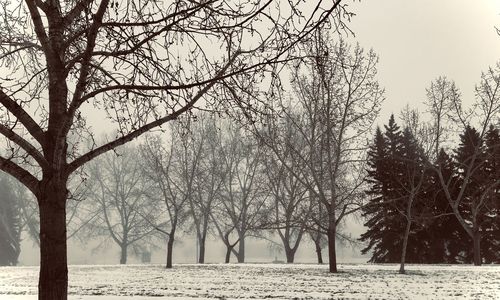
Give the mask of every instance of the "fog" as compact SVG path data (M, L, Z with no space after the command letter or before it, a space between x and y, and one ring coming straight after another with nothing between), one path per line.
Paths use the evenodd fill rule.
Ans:
M101 264L118 264L120 257L120 249L112 243L105 247L96 248L100 244L96 241L91 241L83 244L77 241L68 240L68 263L72 265ZM246 262L253 263L268 263L277 260L282 262L286 261L284 252L276 246L272 247L270 242L259 239L249 238L247 242L247 253ZM196 263L197 254L196 241L193 234L182 233L174 245L174 263ZM369 255L360 255L361 245L350 245L338 243L338 260L342 263L354 263L365 262L369 259ZM19 257L19 266L39 265L39 249L25 234L23 237L21 253ZM224 263L225 248L222 242L216 237L209 237L207 245L206 258L206 263ZM295 263L316 263L317 259L314 247L310 239L305 238L297 251ZM156 248L152 248L151 264L165 264L166 258L165 244L158 244ZM358 222L351 220L348 228L355 238L366 229ZM141 258L131 252L128 263L133 264L141 264ZM235 264L236 260L233 254L230 261ZM275 243L280 243L279 238L274 237ZM323 256L327 261L327 254L324 250Z

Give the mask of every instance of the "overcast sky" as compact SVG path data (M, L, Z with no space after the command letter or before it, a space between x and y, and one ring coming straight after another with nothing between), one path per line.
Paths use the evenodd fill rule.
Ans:
M357 0L347 2L356 14L352 20L350 28L354 31L357 41L365 48L373 48L380 58L378 69L380 84L386 88L386 100L383 105L379 122L386 123L391 112L397 113L408 103L421 103L425 98L425 88L429 86L431 81L442 74L456 82L462 93L464 103L473 102L475 84L479 82L481 72L500 60L500 37L495 30L495 26L500 28L500 0L478 0L474 1L458 0L421 0L417 1L403 0Z
M365 49L373 48L379 56L378 75L379 82L386 89L385 98L378 124L386 123L391 112L397 114L408 102L413 106L418 105L424 110L421 104L426 98L425 88L437 77L443 75L455 81L462 93L464 103L471 103L474 99L474 85L480 81L481 72L500 60L500 37L495 30L495 26L500 28L500 0L383 0L343 0L356 15L351 21L350 27L356 36L349 38L353 43L358 42ZM104 125L104 114L93 111L89 116L90 123L100 128L109 128Z

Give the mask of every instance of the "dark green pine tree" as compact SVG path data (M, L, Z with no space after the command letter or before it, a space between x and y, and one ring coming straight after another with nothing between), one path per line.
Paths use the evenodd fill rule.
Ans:
M394 115L391 115L388 125L385 126L385 136L387 140L388 148L388 153L386 165L387 186L387 190L384 196L386 204L379 209L383 210L385 227L384 237L380 245L385 249L387 254L384 262L399 262L401 257L402 239L402 235L405 230L406 224L405 219L401 212L404 208L404 196L402 196L402 187L401 180L404 175L404 164L402 163L403 149L403 134L394 119Z
M483 235L484 245L482 251L486 263L500 263L500 134L499 129L491 125L485 137L486 150L485 148L485 176L486 188L492 187L488 194L488 213L489 217L483 226Z
M12 183L6 175L0 173L0 266L13 266L17 264L20 251L20 238L22 226L20 216L20 209L14 192L12 187Z
M401 257L401 234L404 230L405 226L404 218L398 210L398 202L400 192L397 181L402 174L400 160L399 160L402 144L402 135L399 127L396 123L392 114L386 127L384 136L379 128L377 130L374 142L369 151L369 160L368 181L371 187L366 193L370 196L369 204L364 207L362 214L367 220L365 226L369 228L365 233L361 235L360 240L368 244L361 252L364 254L372 250L372 256L370 262L384 263L393 262L399 262Z
M378 126L377 128L374 141L370 148L368 165L369 165L367 181L371 187L366 193L370 197L370 202L363 210L363 217L369 220L364 224L368 228L367 232L361 235L360 240L368 243L366 247L360 251L364 254L373 249L373 253L370 262L377 262L382 260L385 255L385 249L380 248L378 244L380 243L384 236L384 215L379 208L385 200L384 195L387 194L388 186L387 164L388 150L388 146L386 140Z

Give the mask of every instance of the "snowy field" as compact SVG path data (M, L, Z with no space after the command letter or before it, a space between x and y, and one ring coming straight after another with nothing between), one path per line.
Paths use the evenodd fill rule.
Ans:
M210 264L206 265L180 264L169 270L158 265L98 266L69 266L69 287L70 299L105 300L134 299L138 300L155 299L162 297L173 299L229 299L233 298L246 299L500 299L500 266L484 266L480 267L439 265L428 266L418 265L408 265L408 275L397 275L398 265L343 264L339 266L340 274L329 274L326 266L299 264L292 265L260 264ZM36 299L38 267L0 267L0 299L5 300Z

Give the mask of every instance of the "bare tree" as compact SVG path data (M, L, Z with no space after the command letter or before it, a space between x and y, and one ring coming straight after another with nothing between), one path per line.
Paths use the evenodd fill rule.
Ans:
M300 168L304 167L300 164L300 160L295 158L292 150L284 153L281 159L286 161L286 167L274 153L266 153L265 158L263 162L270 195L273 199L272 204L273 209L270 227L275 228L282 242L286 257L287 263L293 263L296 252L308 227L309 219L311 215L313 204L308 197L307 188L292 174L301 174ZM294 126L286 126L287 134L286 139L291 143L297 144L301 142L300 136L294 133Z
M453 122L453 117L451 113L455 104L460 96L460 92L453 81L448 80L444 75L436 79L431 83L430 87L426 89L427 97L426 105L427 105L431 117L432 123L430 127L433 129L433 136L432 140L433 148L433 158L436 159L443 144L446 140L449 133L449 126L452 126Z
M195 126L191 130L193 145L187 145L199 150L196 154L200 156L198 163L197 172L195 172L194 185L192 194L189 198L190 209L198 241L199 249L198 263L205 263L206 239L208 235L212 218L211 216L220 193L224 180L222 155L221 154L221 137L215 119L208 115L198 115L196 119Z
M109 237L120 247L120 264L127 264L129 247L136 245L151 234L153 229L145 219L153 215L155 208L150 202L146 193L147 182L145 181L138 161L134 159L137 155L137 150L133 148L120 148L118 154L111 153L96 161L91 167L92 181L96 187L91 196L99 208L101 213L98 219L93 223L92 234Z
M394 201L393 204L397 210L404 218L406 222L401 251L401 259L399 273L405 275L405 269L406 255L409 237L412 226L424 213L420 204L422 203L421 199L424 195L424 189L426 185L428 177L424 163L425 159L423 151L407 126L403 134L402 153L396 159L401 167L401 172L398 172L395 181L399 196L399 201ZM398 166L394 166L396 169Z
M262 170L263 146L256 141L251 134L244 132L242 128L233 123L229 123L227 131L223 137L223 149L222 147L224 170L224 182L221 190L220 205L229 221L230 228L236 232L238 240L238 250L232 249L239 262L244 262L245 256L245 238L259 229L266 223L268 208L266 204L268 196L265 190Z
M329 261L330 272L337 272L335 243L338 227L347 215L354 213L361 208L361 189L364 179L364 165L366 161L366 143L365 136L369 132L378 113L384 95L376 80L376 66L378 58L372 51L365 53L358 45L353 49L343 41L333 44L327 36L318 32L313 42L307 44L310 60L294 67L292 74L292 82L299 107L283 106L283 112L290 117L295 109L302 113L301 118L289 117L306 145L299 149L293 148L294 155L304 166L300 175L288 168L324 207L328 215L328 224L317 219L316 223L328 236ZM289 151L290 144L279 131L270 134L269 138L264 138L266 144L271 147L285 165L287 165L283 158L284 151Z
M490 68L482 74L480 83L475 88L477 102L468 110L464 109L458 92L451 99L451 108L448 113L454 116L454 121L458 123L465 133L463 137L473 149L459 159L460 167L451 174L446 174L449 170L443 165L434 167L442 188L455 216L467 234L473 240L474 265L481 265L481 216L488 211L488 201L490 193L500 185L500 179L494 179L480 189L475 188L478 177L482 171L486 160L482 156L484 152L482 141L487 134L489 126L499 124L500 106L500 62ZM476 135L470 125L475 123L479 128ZM470 214L465 213L461 208L466 206ZM471 189L475 189L474 196L470 195ZM455 180L457 175L461 180ZM435 114L435 118L440 117Z
M399 273L404 275L406 272L405 267L409 237L416 224L420 224L427 221L434 216L429 215L423 206L422 198L426 198L425 190L427 186L429 178L429 168L425 165L425 161L435 149L444 134L442 129L438 127L436 133L428 130L430 126L420 121L420 112L407 106L401 111L401 118L405 127L400 139L401 144L399 149L394 149L395 153L391 153L391 159L393 164L390 169L397 175L391 177L394 183L393 192L395 199L387 199L387 204L391 205L403 218L406 223L402 234L401 253ZM438 116L444 116L445 110L444 106L448 101L444 91L447 87L445 80L440 78L435 85L433 83L427 91L429 103L434 103L431 109L431 114ZM439 121L433 126L442 126Z
M306 38L325 20L330 19L341 29L345 29L343 18L349 15L340 1L307 3L274 0L242 3L234 6L231 1L169 1L159 2L154 0L128 1L92 0L28 0L17 2L2 0L0 6L3 12L0 17L0 62L2 69L0 93L1 115L0 132L10 144L11 152L0 157L0 168L19 180L36 196L40 210L40 239L41 263L39 285L39 299L67 299L66 201L68 197L67 184L69 176L92 159L134 139L151 129L162 125L195 107L203 96L206 104L222 104L211 91L214 86L231 87L238 90L237 77L258 80L263 73L279 71L278 64L293 58L296 43ZM94 109L103 111L118 130L115 137L86 151L68 141L70 135L83 136L93 134L93 128L87 125L87 117ZM249 108L249 103L233 103L240 107Z
M239 243L240 239L238 235L233 239L235 229L235 225L231 221L226 215L224 210L225 209L217 205L211 213L211 218L219 236L222 241L226 247L225 259L225 263L229 263L231 255L235 246Z
M172 268L173 264L173 248L175 240L175 236L179 227L185 222L189 214L188 203L193 194L194 171L196 172L197 164L190 160L187 149L182 144L180 133L180 128L181 124L175 124L171 126L170 139L166 144L157 136L148 136L145 142L141 147L142 156L147 177L153 184L153 190L158 191L157 198L165 204L165 211L161 212L154 220L162 219L162 222L154 223L154 228L168 237L167 248L167 257L166 268Z
M311 215L308 221L306 228L310 238L314 245L318 264L324 264L322 250L326 247L328 243L327 236L326 232L322 229L326 226L324 226L324 221L328 219L328 214L324 206L314 195L315 194L308 190L309 199L311 206Z

